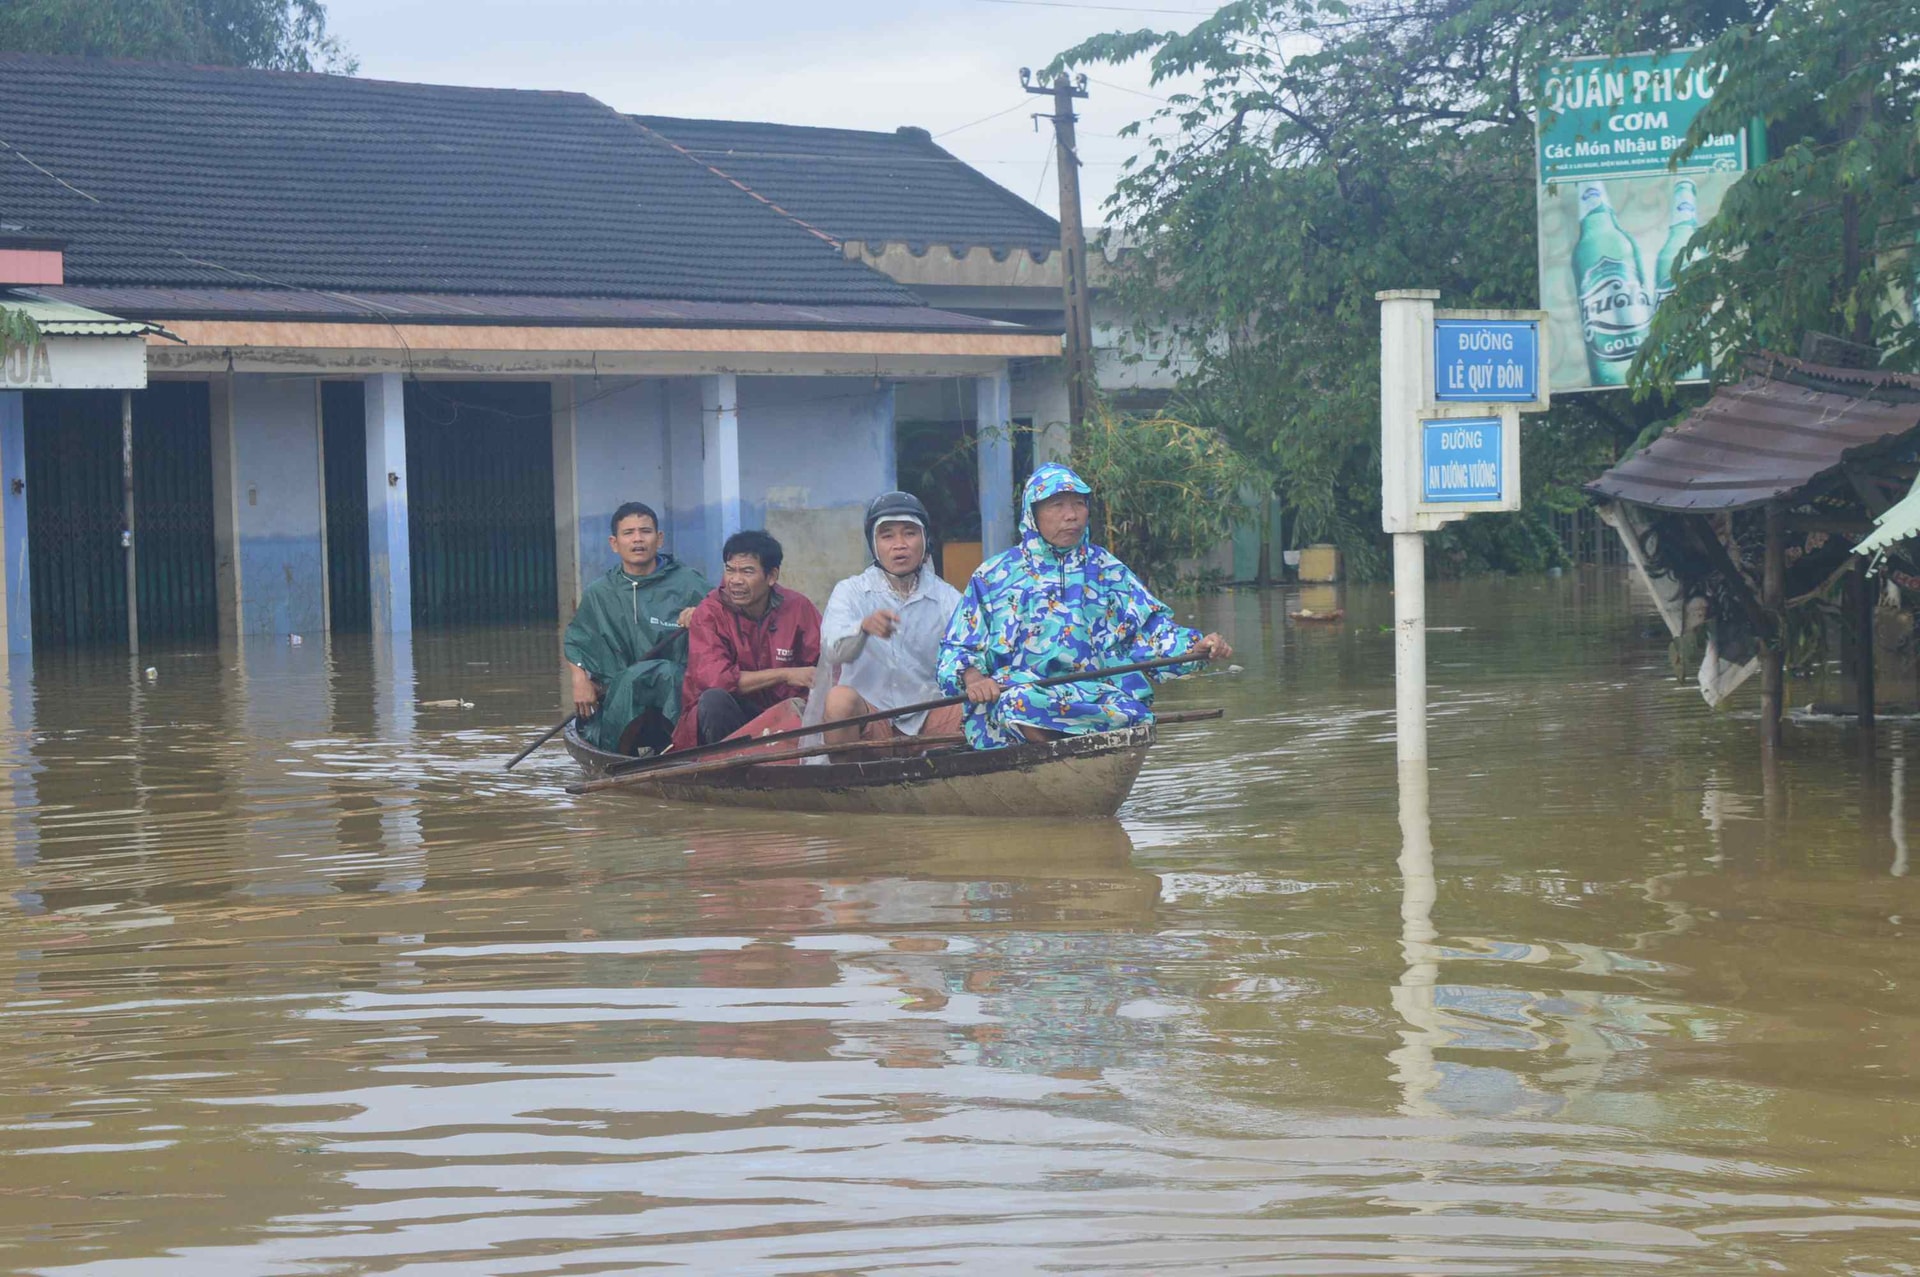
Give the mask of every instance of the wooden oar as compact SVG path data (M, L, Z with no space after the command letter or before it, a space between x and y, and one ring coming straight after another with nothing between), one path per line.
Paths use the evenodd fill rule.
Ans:
M819 724L772 733L750 739L755 743L772 743L933 710L963 703L967 698L962 695L942 698ZM1094 670L1079 671L1034 681L1006 684L1006 688L1042 688L1091 681L1185 664L1202 663L1212 658L1188 654ZM730 739L646 759L637 759L609 767L607 778L628 776L740 749L742 741Z
M577 713L568 715L525 747L504 765L504 770L510 770L518 763L556 736L579 717ZM641 658L641 662L656 659L663 654L669 645L686 633L684 627L676 626L666 627L673 631L658 642Z
M578 714L570 714L523 748L504 765L504 770L510 770L518 763L549 741L577 719Z

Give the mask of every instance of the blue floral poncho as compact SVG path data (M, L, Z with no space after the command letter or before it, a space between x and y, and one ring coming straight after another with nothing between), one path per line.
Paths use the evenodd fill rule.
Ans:
M1077 735L1152 721L1153 684L1141 673L1039 689L1021 685L1072 671L1139 662L1186 652L1201 638L1199 631L1177 624L1169 608L1150 593L1129 568L1083 533L1080 544L1062 551L1040 537L1032 508L1057 493L1091 491L1069 467L1050 463L1037 468L1024 486L1021 543L986 562L973 574L940 647L937 678L945 695L964 694L964 670L974 668L1008 689L991 704L968 704L965 728L970 745L984 750L1022 743L1021 725ZM1200 668L1199 662L1154 672L1160 679Z

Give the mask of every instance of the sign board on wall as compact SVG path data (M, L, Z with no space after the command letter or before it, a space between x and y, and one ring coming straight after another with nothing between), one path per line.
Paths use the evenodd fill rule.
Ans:
M1688 69L1692 49L1666 53L1571 59L1547 66L1542 76L1538 130L1538 236L1541 308L1548 313L1553 355L1548 382L1553 393L1622 386L1660 303L1673 290L1672 270L1687 257L1690 237L1716 213L1727 190L1749 166L1749 139L1745 129L1715 136L1678 165L1672 163L1694 121L1712 98L1719 74L1711 68Z
M146 341L140 336L93 337L47 336L32 344L6 343L0 354L0 391L139 389L147 385Z
M1458 418L1422 419L1422 501L1429 504L1501 501L1506 491L1504 471L1504 421L1499 416Z
M1440 402L1502 402L1531 403L1540 400L1539 322L1533 320L1436 318L1434 322L1434 398Z

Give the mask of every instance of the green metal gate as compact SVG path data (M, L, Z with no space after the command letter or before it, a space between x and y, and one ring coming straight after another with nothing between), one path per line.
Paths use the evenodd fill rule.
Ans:
M34 641L37 646L55 647L126 641L126 616L122 514L120 392L46 392L26 396L26 474ZM217 636L209 397L205 382L157 383L134 394L134 472L138 537L137 584L142 644L209 641Z
M371 628L364 387L358 382L326 382L322 384L323 447L330 627L335 632L365 632Z
M546 382L447 383L409 381L405 396L412 607L416 629L459 624L548 621L557 619L556 553L550 391Z

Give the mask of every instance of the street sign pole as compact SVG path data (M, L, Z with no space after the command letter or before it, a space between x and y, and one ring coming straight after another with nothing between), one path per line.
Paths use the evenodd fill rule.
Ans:
M1393 538L1396 690L1396 753L1403 773L1427 764L1424 535L1477 512L1520 508L1519 414L1547 409L1545 314L1537 311L1435 311L1436 290L1406 289L1381 292L1382 523Z

